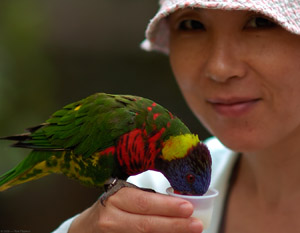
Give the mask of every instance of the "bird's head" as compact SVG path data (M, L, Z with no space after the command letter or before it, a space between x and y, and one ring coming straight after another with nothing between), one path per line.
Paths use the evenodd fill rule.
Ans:
M168 179L175 192L182 194L193 195L203 195L208 189L211 177L211 162L212 164L210 153L206 145L200 142L197 135L187 134L171 137L165 142L163 146L161 159L157 163L158 170Z

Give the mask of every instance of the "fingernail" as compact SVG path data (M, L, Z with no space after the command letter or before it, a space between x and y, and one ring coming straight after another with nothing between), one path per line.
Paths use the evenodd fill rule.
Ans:
M202 232L203 228L203 225L201 221L197 219L193 219L189 226L192 233L193 232L198 233Z
M186 202L180 205L180 210L182 214L184 217L188 217L192 215L193 211L193 207L191 203Z

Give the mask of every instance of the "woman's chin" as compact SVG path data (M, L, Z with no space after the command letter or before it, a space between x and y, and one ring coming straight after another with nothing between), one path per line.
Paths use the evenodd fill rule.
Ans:
M240 153L259 151L257 150L261 150L263 146L260 140L258 139L253 139L250 137L244 137L240 135L234 136L229 137L228 135L226 136L220 136L216 135L216 136L221 142L224 145L228 148L236 152L242 152Z

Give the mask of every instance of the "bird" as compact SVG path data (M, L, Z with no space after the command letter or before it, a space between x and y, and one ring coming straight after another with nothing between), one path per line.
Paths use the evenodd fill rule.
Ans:
M27 129L26 133L2 137L0 139L17 141L11 146L31 149L30 153L17 166L0 176L0 192L29 181L38 179L53 173L63 174L70 178L78 181L84 185L95 187L105 188L105 192L101 197L102 204L112 195L123 187L138 187L125 181L128 177L149 170L161 172L166 178L176 193L188 195L203 195L208 189L210 183L212 162L210 153L206 145L200 141L198 135L192 133L182 121L165 108L152 100L138 96L97 93L72 103L53 113L44 123Z

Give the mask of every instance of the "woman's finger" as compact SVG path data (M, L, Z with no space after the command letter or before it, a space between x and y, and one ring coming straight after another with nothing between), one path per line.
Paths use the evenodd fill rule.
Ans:
M150 232L161 233L198 233L202 232L203 228L202 222L194 218L176 217L171 217L156 215L135 214L124 211L110 205L113 203L109 203L107 212L103 211L100 214L99 222L99 226L100 232L105 232L140 233Z
M193 207L191 203L185 200L161 194L148 192L137 189L131 188L124 188L119 190L115 195L111 196L107 202L116 207L124 211L136 214L150 215L154 215L172 217L190 217L193 211Z

